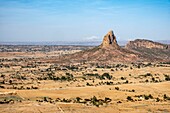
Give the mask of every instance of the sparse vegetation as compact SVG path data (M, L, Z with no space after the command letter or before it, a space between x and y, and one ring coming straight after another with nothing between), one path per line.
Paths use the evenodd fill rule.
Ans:
M4 104L3 107L6 106L11 107L11 109L15 107L21 106L22 110L26 104L31 105L33 103L36 105L44 106L44 104L47 108L52 105L59 106L62 110L67 112L67 109L73 112L77 109L84 109L89 108L86 110L96 107L95 109L103 111L103 109L107 109L107 104L111 108L121 109L122 110L128 106L134 105L137 106L137 104L154 106L153 108L163 109L160 107L164 106L165 110L170 99L168 91L166 89L169 84L170 78L169 67L170 67L169 63L145 62L122 63L102 62L104 63L98 62L88 61L88 59L85 59L77 63L74 63L75 59L70 59L65 63L63 54L71 54L68 52L74 50L69 47L63 51L61 46L59 52L54 45L54 47L45 47L42 49L36 46L37 47L30 48L28 45L29 50L24 47L23 48L15 49L15 51L22 51L20 52L7 52L1 53L0 64L0 104ZM54 109L58 109L54 112L62 112L61 110L57 111L59 108L54 106ZM145 105L138 108L141 109L146 109ZM149 107L151 112L155 110ZM58 57L62 59L59 63ZM50 48L58 51L51 51ZM16 91L16 93L11 93L11 91ZM162 90L158 90L161 88L165 88ZM36 111L35 106L32 106ZM38 109L42 110L39 106ZM157 92L155 91L159 91L159 95ZM88 106L94 106L92 107L86 107ZM119 110L114 112L120 112ZM35 99L37 102L34 103ZM77 46L76 48L79 50ZM0 108L0 112L2 111ZM3 109L4 111L7 109Z
M82 103L88 105L96 106L97 107L101 106L105 104L106 105L112 101L110 98L106 97L103 99L97 99L96 95L95 97L94 95L92 98L88 99L83 99L79 97L68 99L63 98L63 99L58 98L55 100L54 100L51 98L47 97L43 97L43 99L41 100L38 99L35 101L40 102L46 102L53 103L57 102L72 103Z

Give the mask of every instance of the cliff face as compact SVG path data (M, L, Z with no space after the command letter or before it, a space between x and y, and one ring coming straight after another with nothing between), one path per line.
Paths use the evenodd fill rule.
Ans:
M115 48L119 48L119 45L117 43L116 37L113 32L112 30L110 31L104 36L102 44L100 45L102 48L106 48L110 47Z
M158 43L159 42L155 42L148 40L140 39L136 39L136 40L128 42L126 46L124 47L127 49L136 53L138 53L142 55L144 57L150 60L159 61L170 61L170 45Z
M154 42L149 40L141 39L136 39L136 40L128 42L126 46L126 48L130 49L137 48L144 48L155 49L153 48L157 49L155 48L160 49L169 49L169 46L165 44L157 43L159 42Z

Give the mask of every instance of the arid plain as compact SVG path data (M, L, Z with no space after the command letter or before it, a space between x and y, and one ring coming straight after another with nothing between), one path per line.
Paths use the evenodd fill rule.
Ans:
M170 113L170 0L0 0L0 113Z
M7 49L0 53L0 77L0 112L3 113L70 113L83 113L87 112L92 113L124 113L128 112L135 113L146 113L150 112L161 113L166 113L170 112L170 82L169 84L170 76L170 63L153 62L127 63L116 62L108 64L102 64L86 62L67 64L56 63L54 59L57 59L65 54L71 54L93 47L74 46L70 46L68 50L65 46L50 46L48 51L45 46L33 46L31 51L28 46L23 46L20 48L17 46L2 46Z

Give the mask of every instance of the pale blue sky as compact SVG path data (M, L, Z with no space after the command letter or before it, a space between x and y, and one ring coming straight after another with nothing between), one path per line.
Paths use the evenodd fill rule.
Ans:
M7 41L11 42L14 41L21 41L19 42L27 41L32 41L30 42L38 41L77 41L98 40L102 40L103 36L110 30L112 29L119 40L129 40L133 39L140 38L155 40L166 40L170 39L170 0L0 0L0 42Z

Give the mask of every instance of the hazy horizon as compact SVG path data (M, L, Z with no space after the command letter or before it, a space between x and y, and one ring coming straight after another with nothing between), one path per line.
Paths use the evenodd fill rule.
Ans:
M97 46L101 44L103 42L101 41L42 41L36 42L28 41L26 42L0 42L0 45L59 45L68 46L66 45L70 46L68 45L77 46ZM125 46L128 42L128 40L119 40L117 41L120 46ZM165 44L170 44L170 40L154 40L154 41ZM129 41L131 41L130 39Z
M109 30L113 30L118 40L122 41L127 40L139 39L158 40L169 40L170 36L170 0L92 0L52 0L0 0L0 42L45 42L70 41L74 42L81 41L102 41L103 37Z

